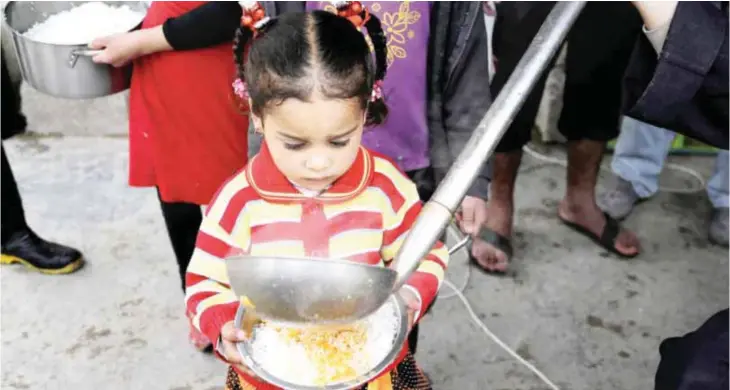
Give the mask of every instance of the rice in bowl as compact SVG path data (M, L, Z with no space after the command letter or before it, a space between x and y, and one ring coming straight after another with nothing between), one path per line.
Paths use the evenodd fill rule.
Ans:
M362 320L352 324L304 327L283 326L273 323L261 322L253 326L252 338L247 349L250 358L261 370L280 380L297 386L308 387L318 387L357 380L369 373L386 359L395 348L400 349L401 345L395 346L402 324L401 314L396 299L391 299L373 314Z

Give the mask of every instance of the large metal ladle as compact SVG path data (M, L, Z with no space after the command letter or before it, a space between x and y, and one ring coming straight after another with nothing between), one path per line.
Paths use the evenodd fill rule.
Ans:
M330 259L242 256L229 257L226 262L230 284L235 293L250 300L258 317L266 320L297 324L351 322L361 319L374 312L396 291L403 285L442 234L475 178L518 112L532 88L558 49L585 4L584 2L558 2L550 13L517 66L446 176L420 214L390 268L373 266L349 261Z

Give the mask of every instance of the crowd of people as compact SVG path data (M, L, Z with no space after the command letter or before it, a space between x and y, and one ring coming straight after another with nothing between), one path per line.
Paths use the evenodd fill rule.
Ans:
M509 78L553 7L555 2L499 2L492 35L487 33L481 2L311 2L152 2L141 30L97 39L91 46L102 50L93 61L118 66L134 62L129 105L129 184L155 188L177 262L190 326L189 340L198 350L212 352L230 365L226 389L269 388L245 366L232 344L242 337L232 324L239 300L228 287L224 258L233 252L345 258L385 266L393 259L424 201L428 200ZM590 2L569 31L565 88L559 128L567 139L567 189L556 213L562 222L621 258L633 258L643 251L637 236L619 225L636 204L657 192L658 177L675 133L681 133L722 149L706 189L714 209L707 229L710 242L728 246L728 5L723 2ZM475 239L470 249L473 265L488 273L504 274L511 266L515 183L524 145L529 143L547 76L545 71L462 202L458 217L459 227ZM724 310L692 335L663 343L656 389L727 388L727 314ZM70 273L83 266L81 252L37 237L25 222L20 195L3 149L2 154L2 263L22 263L45 273ZM394 365L368 384L371 388L430 389L432 384L415 363L419 321L433 304L449 260L442 243L436 244L400 292L411 310L411 337ZM2 63L3 140L25 129L18 93ZM607 141L619 137L611 166L617 178L615 187L597 197L597 178ZM725 359L725 383L714 367ZM360 211L348 217L348 208Z

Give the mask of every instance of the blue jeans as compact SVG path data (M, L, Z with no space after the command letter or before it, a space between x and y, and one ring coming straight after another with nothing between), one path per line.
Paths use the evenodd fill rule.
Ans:
M659 176L675 135L671 131L644 123L625 116L615 150L611 166L614 173L621 178L631 183L636 194L643 198L651 196L657 192ZM729 201L729 182L728 151L720 151L717 156L713 173L707 184L707 193L714 208L728 207Z

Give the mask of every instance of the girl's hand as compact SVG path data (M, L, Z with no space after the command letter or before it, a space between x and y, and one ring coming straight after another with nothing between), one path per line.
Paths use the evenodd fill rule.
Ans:
M422 303L420 297L416 294L412 288L403 286L399 291L399 294L404 301L406 306L408 317L408 330L410 331L415 323L415 319L421 309Z
M257 376L247 367L243 364L241 356L236 347L236 343L247 340L248 338L243 330L235 328L233 320L225 323L221 330L221 352L228 363L229 363L237 369L253 378L257 378Z

